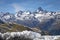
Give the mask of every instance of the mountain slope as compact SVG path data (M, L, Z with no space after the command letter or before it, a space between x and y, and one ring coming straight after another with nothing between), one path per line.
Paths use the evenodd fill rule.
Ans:
M5 32L17 32L21 31L28 30L32 31L30 28L22 26L23 25L13 24L1 24L0 27L0 32L4 33Z

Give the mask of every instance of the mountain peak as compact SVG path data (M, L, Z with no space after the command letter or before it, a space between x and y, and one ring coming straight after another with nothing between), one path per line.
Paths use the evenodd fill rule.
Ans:
M42 11L43 11L42 7L38 7L37 12Z
M18 14L22 14L24 12L20 10L19 12L18 10Z

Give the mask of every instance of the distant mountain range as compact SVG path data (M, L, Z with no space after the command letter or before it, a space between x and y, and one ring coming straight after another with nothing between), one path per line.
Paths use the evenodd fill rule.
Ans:
M0 23L4 23L2 22L7 23L15 23L26 26L33 28L36 27L37 28L38 27L42 30L44 30L49 32L53 35L54 34L60 34L59 30L60 30L60 12L55 12L43 10L40 6L36 11L33 12L29 11L21 11L21 10L17 12L14 14L12 14L8 12L6 13L0 12L0 20L2 20ZM56 31L53 33L52 30ZM58 31L59 33L57 33Z

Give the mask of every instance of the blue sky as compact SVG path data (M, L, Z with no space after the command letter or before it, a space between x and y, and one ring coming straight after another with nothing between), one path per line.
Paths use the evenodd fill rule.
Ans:
M42 7L44 10L53 11L60 11L60 0L0 0L0 13L1 11L4 12L9 12L14 13L20 10L26 10L35 11L38 7Z

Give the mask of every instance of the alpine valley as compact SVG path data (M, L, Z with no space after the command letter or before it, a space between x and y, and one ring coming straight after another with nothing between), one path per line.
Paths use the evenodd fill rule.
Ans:
M60 35L60 12L47 11L42 9L40 6L38 9L33 12L29 11L21 11L21 10L17 12L14 14L8 12L4 13L5 12L0 12L0 32L4 33L5 32L13 32L14 30L14 32L18 31L19 33L19 31L28 30L40 33L43 35ZM3 31L2 32L2 30L3 30Z

